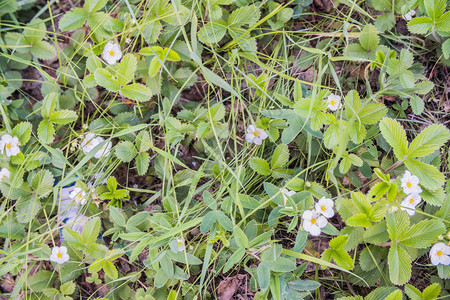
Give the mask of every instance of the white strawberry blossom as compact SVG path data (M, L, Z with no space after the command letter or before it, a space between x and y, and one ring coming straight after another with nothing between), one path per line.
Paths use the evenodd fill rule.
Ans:
M249 125L249 126L247 129L247 133L245 137L246 141L250 143L253 143L257 145L261 145L263 140L267 138L268 136L266 132L263 129L257 128L253 125Z
M7 168L2 168L0 171L0 182L5 178L10 178L11 173L10 172Z
M103 49L102 57L108 64L112 65L122 58L122 53L118 44L114 43L116 42L109 41L105 46L104 51Z
M69 256L67 253L67 248L64 246L58 247L56 246L52 248L52 252L50 256L50 261L60 264L62 264L68 261L70 257Z
M281 191L282 196L283 194L284 203L284 207L288 209L292 209L292 207L288 207L286 206L288 201L288 196L290 197L294 195L295 194L297 193L295 191L291 191L285 188L284 187Z
M412 20L413 16L414 17L416 13L417 12L413 9L411 10L404 15L402 16L404 20L408 21Z
M341 97L332 93L327 98L328 109L332 110L330 111L335 111L341 108L342 106L341 101Z
M417 176L413 175L408 171L406 171L401 179L401 186L403 190L406 195L413 194L419 194L423 191L422 190L419 185L419 179Z
M434 245L433 246L430 250L429 255L430 255L431 263L436 266L440 264L445 265L445 266L450 265L450 246L447 245L441 242Z
M334 202L333 200L328 198L322 197L315 205L315 211L321 214L327 218L332 218L334 215L334 209L333 211Z
M87 200L85 196L87 196L86 195L85 191L80 188L76 187L75 187L71 193L69 195L70 199L71 199L77 203L84 205L85 204Z
M0 142L0 152L1 154L6 153L7 157L15 156L20 153L20 149L19 147L20 143L19 140L15 135L14 137L8 134L5 134L1 137Z
M178 238L177 241L178 252L181 252L185 250L185 246L184 239L182 238Z
M303 223L303 229L308 232L313 236L319 236L321 232L321 228L322 228L326 226L328 222L326 218L315 211L309 210L305 210L302 215Z
M422 200L421 196L418 194L414 193L407 196L401 203L401 210L405 211L411 216L415 214L415 211L416 207Z
M110 154L111 146L112 148L112 143L110 142L108 142L100 148L96 153L94 156L94 157L98 159L102 157L106 157ZM95 142L97 145L102 143L105 140L101 137L97 137Z

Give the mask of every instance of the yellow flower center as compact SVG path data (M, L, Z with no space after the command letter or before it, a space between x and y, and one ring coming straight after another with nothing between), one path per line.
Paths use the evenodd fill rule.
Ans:
M311 224L315 224L316 223L316 219L314 218L312 219L311 220Z
M6 148L9 149L12 147L10 143L8 143L7 145L6 143Z
M323 211L327 210L326 209L326 208L323 204L321 207L322 212Z
M412 184L409 182L407 182L406 185L408 188L411 188Z
M78 194L77 197L80 199L83 197L82 194Z
M438 250L436 254L439 256L442 256L443 252L444 251Z
M58 258L61 258L62 256L61 252L60 254L59 252L57 255Z
M257 137L261 134L257 131L256 131L252 134L256 137Z
M414 203L414 199L412 197L409 201L409 203L412 203L410 204Z
M109 55L112 56L113 56L115 52L111 50L110 52L109 50Z
M331 100L330 103L331 105L335 105L335 101L333 100Z
M182 242L180 241L178 241L178 246L181 246L182 244Z

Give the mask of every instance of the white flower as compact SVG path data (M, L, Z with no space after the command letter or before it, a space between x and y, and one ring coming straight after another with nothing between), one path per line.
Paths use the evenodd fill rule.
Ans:
M185 250L185 248L184 239L180 238L178 238L177 241L178 252L181 252Z
M109 41L105 46L104 51L103 49L102 57L107 63L111 65L116 63L116 62L122 58L122 53L120 49L119 45L111 41Z
M250 125L247 130L247 134L246 134L245 138L247 142L257 144L255 145L260 145L262 144L262 140L266 139L268 136L266 132L262 129L257 128L253 125Z
M5 151L8 157L13 156L15 156L20 153L20 151L19 144L20 146L19 140L16 136L12 137L11 135L7 134L6 134L1 137L0 142L0 152L2 155Z
M334 215L334 209L333 211L334 202L333 200L328 198L323 197L315 204L315 208L316 212L321 214L327 218L332 218Z
M430 255L431 263L436 266L440 264L445 265L450 265L450 247L445 244L441 242L434 245L433 246L430 250L429 255Z
M288 189L284 188L281 191L282 196L283 194L284 203L284 207L288 209L292 209L292 207L286 207L288 199L287 196L291 197L292 196L297 193L294 191L289 191Z
M6 168L2 168L0 171L0 182L5 178L10 178L10 174L11 176L10 171Z
M59 264L62 264L68 261L69 260L69 256L67 253L67 248L64 246L58 247L56 246L52 248L52 253L50 256L50 261L55 262Z
M405 211L411 216L415 214L415 210L417 205L422 201L421 196L418 194L414 193L407 196L401 203L401 210Z
M410 21L416 13L416 11L412 9L413 10L411 10L407 13L404 15L403 14L403 19L407 21Z
M110 150L112 146L112 142L108 142L100 148L96 153L94 156L94 157L98 159L102 157L106 157L110 154ZM105 140L101 137L97 137L95 142L97 145L102 143Z
M401 186L403 190L406 195L413 194L419 194L423 191L422 190L419 186L419 179L417 176L413 175L408 171L405 171L405 172L401 180Z
M325 227L328 223L326 218L315 211L309 210L305 210L307 211L304 211L302 216L303 222L303 229L311 234L311 235L316 236L320 235L321 231L321 228Z
M83 152L87 154L88 153L94 148L98 145L98 141L93 133L88 133L83 139L83 140L81 143L81 145Z
M342 106L341 102L341 97L332 93L332 94L329 95L327 99L328 109L332 110L330 111L335 111L341 108Z
M80 188L76 187L75 187L71 193L69 195L72 200L79 204L84 205L85 204L87 200L85 197L86 194L85 191Z

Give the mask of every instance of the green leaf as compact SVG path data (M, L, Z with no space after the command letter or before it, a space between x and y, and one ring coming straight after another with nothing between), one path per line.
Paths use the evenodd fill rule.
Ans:
M134 100L140 102L145 102L150 100L152 96L152 93L150 89L143 85L138 83L134 83L134 84L127 85L123 87L122 86L121 93L122 95L132 100Z
M394 153L398 160L403 160L407 153L408 147L408 142L406 136L406 132L398 121L388 118L384 118L380 121L379 126L382 134L385 139L393 149Z
M107 70L102 68L97 68L94 74L95 82L96 80L97 84L107 89L108 91L113 92L118 92L119 90L119 83L117 79L108 71Z
M450 130L441 124L433 124L424 129L411 143L409 147L407 155L410 157L420 157L425 156L432 153L438 149L446 143L450 138Z
M50 116L50 121L55 124L62 125L70 123L76 121L78 117L76 112L71 110L62 110L54 112Z
M267 262L262 262L258 265L257 270L257 275L259 287L260 287L262 291L264 291L268 289L270 282L270 270Z
M207 24L199 30L198 35L201 41L207 44L212 44L220 42L225 35L226 33L227 28L227 24L223 21L222 20L218 20Z
M343 249L347 243L348 239L348 236L344 236L346 235L342 236L339 236L334 238L329 242L329 246L334 249L336 250L341 249Z
M248 245L248 239L243 230L238 227L235 227L233 232L235 237L236 243L240 248L246 248Z
M26 39L29 43L33 45L37 43L42 40L45 36L46 32L46 28L45 23L44 21L38 18L30 22L25 28L23 34Z
M76 284L72 281L68 281L70 282L66 282L62 284L61 283L60 290L63 295L70 295L74 293L75 292Z
M450 58L450 39L446 39L442 45L442 51L444 55L445 58L448 59Z
M85 225L82 231L82 236L86 244L94 244L96 241L98 237L100 230L101 222L99 217L95 217L91 219L85 224Z
M346 224L350 226L357 227L355 226L363 227L367 227L371 226L371 223L367 215L363 213L364 214L357 214L351 217L345 221Z
M74 30L79 28L84 25L87 19L88 15L86 11L84 9L80 8L75 8L69 12L65 13L59 22L59 28L61 31L65 31Z
M393 292L386 297L385 300L401 300L403 299L403 295L401 290L397 290Z
M125 217L122 215L119 209L113 206L109 206L110 214L110 216L113 221L113 222L122 227L125 227L126 223Z
M118 84L123 86L133 80L135 71L136 71L137 67L137 61L136 57L132 54L128 53L121 60L117 70L117 76Z
M439 295L441 291L441 286L438 284L440 283L433 283L423 290L423 298L429 300L433 300L440 296Z
M287 163L289 159L289 151L288 146L284 144L281 144L276 147L272 156L271 164L270 164L272 169L284 167Z
M411 259L408 253L402 246L397 244L393 244L390 248L388 255L388 259L389 273L390 279L394 284L398 285L402 285L410 279L411 275Z
M138 135L135 142L139 152L145 152L149 150L151 146L151 140L148 131L144 130L138 134Z
M238 27L244 25L253 26L259 20L260 16L260 12L258 8L254 5L250 5L248 6L244 6L233 11L228 19L228 25L231 26Z
M90 13L97 11L104 7L108 1L109 0L86 0L85 3L84 7L87 12Z
M369 125L374 124L384 117L387 112L387 109L385 105L380 103L372 103L367 105L363 108L359 114L359 117L362 123L365 124Z
M38 58L46 60L54 58L56 55L56 51L54 46L49 43L45 41L40 41L38 42L32 46L31 51L32 55Z
M418 96L417 95L413 95L410 99L410 105L412 109L414 114L419 115L423 113L424 109L424 103L422 99Z
M245 248L240 248L236 250L226 262L223 269L223 273L225 273L229 271L234 265L240 261L245 254Z
M344 268L345 269L349 270L354 268L354 263L352 259L348 253L341 249L336 249L330 248L325 250L322 254L322 259L327 261L331 261L331 257L336 263L336 264Z
M433 21L431 18L427 17L418 17L411 20L407 23L408 28L411 33L421 34L425 34L431 30L433 26Z
M391 213L386 215L386 224L390 239L394 242L396 242L400 241L407 231L409 227L409 218L407 214L403 211L398 211L395 213Z
M359 39L360 43L363 48L367 50L374 50L378 47L380 40L378 36L378 31L376 27L373 25L369 24L365 26L364 27L360 36Z
M435 25L436 26L436 30L447 32L447 33L450 32L450 11L447 11L446 13L440 16Z
M420 291L420 290L409 284L407 284L404 290L408 297L412 300L423 300L422 295L422 294Z
M404 245L416 248L426 248L436 241L438 236L445 233L446 231L445 225L440 221L436 220L425 220L413 225L401 238L399 242Z
M414 159L409 158L404 161L406 166L414 176L415 175L418 177L421 185L428 189L433 191L439 189L443 185L445 181L445 177L437 168L433 166Z
M261 175L269 175L271 174L271 170L268 162L265 160L261 158L254 157L250 159L249 164L252 169L256 172Z
M29 122L20 122L22 123L18 123L14 128L11 133L12 136L17 136L21 145L25 145L29 140L31 136L32 128L32 124Z
M381 32L384 32L393 28L396 22L396 20L394 14L390 12L389 12L382 15L378 16L376 20L375 19L375 24L376 28Z
M136 160L135 162L138 173L138 174L142 176L145 175L148 169L150 161L150 158L149 153L145 152L141 152L136 158Z
M376 245L379 245L385 243L389 240L389 235L387 231L386 230L386 223L383 219L382 221L369 227L364 233L363 235L364 239L365 242L372 243Z
M49 121L45 120L42 120L39 125L38 128L37 133L39 140L40 140L45 144L49 144L53 142L55 132L53 124Z
M31 186L33 190L38 198L41 198L48 195L52 190L54 179L53 175L50 171L46 170L42 170L37 173L37 174L33 176L33 178L31 182Z
M424 4L427 15L434 21L438 21L439 17L443 15L447 5L447 1L445 0L424 0Z
M52 92L45 96L42 103L41 114L44 119L48 119L53 112L54 112L58 98L58 94Z
M298 280L289 281L288 284L289 287L294 290L301 291L312 291L317 289L322 285L318 282L313 280L308 280L296 279Z
M137 150L132 142L126 141L122 141L115 146L115 154L118 159L124 162L129 162L134 158L135 158L137 154Z

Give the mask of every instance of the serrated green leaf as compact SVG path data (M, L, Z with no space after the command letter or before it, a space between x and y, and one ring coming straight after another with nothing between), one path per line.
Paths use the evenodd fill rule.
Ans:
M220 42L225 35L227 30L227 25L224 21L220 20L219 20L207 24L199 30L198 35L200 39L203 43L210 44L214 44Z
M401 285L405 283L410 279L411 275L411 259L408 253L402 246L397 244L393 244L390 248L388 256L389 275L392 282L397 285Z
M411 33L421 34L425 34L431 30L433 26L433 21L431 18L427 17L418 17L411 20L407 23L408 28Z
M94 77L98 85L99 85L107 89L108 91L115 92L119 91L119 83L117 79L108 71L107 70L102 68L99 68L95 70Z
M233 11L228 19L228 25L231 26L238 27L244 25L253 26L259 20L260 16L260 10L254 5L250 5L248 6L244 6Z
M134 145L134 144L128 141L122 141L115 146L115 154L118 159L124 162L129 162L135 158L137 154L137 150Z
M46 144L49 144L53 142L55 132L53 124L49 121L45 120L42 120L39 125L38 128L37 133L39 140Z
M87 12L90 13L97 11L104 7L108 1L109 0L86 0L85 3L84 7Z
M153 94L152 93L150 89L143 85L138 83L134 83L134 84L127 85L123 87L122 86L121 93L122 95L132 100L134 100L140 102L145 102L150 100Z
M270 164L272 169L284 167L287 163L289 160L289 151L288 146L284 144L279 144L274 151L273 156L272 154L271 164Z
M441 124L434 124L429 126L423 130L417 136L411 143L408 149L407 155L410 157L420 157L425 156L432 153L438 149L446 143L450 138L450 130Z
M378 36L378 32L377 28L373 25L369 24L367 24L363 29L360 37L359 38L360 43L363 48L367 50L375 50L378 46L380 41Z
M407 246L418 248L426 248L436 241L438 236L446 232L445 225L441 221L435 220L425 220L413 225L401 238L399 242Z
M62 125L70 123L76 121L78 117L76 112L71 110L62 110L54 112L50 116L50 121L55 124Z
M395 155L399 160L403 160L408 150L408 142L406 136L406 132L398 121L388 118L384 118L380 121L379 126L382 134L385 139L393 149Z
M367 105L361 110L361 111L358 116L362 123L365 124L369 125L374 124L383 118L387 112L387 109L385 105L381 103L372 103Z
M135 164L139 175L143 176L147 172L149 165L150 161L150 157L148 153L146 152L141 152L136 158Z
M410 99L410 105L414 113L414 114L419 115L424 111L424 103L422 99L418 96L417 95L413 95Z
M40 41L36 43L31 47L31 51L32 55L38 58L46 60L54 58L56 55L56 51L54 46L49 43L45 41Z
M261 175L269 175L271 174L271 170L268 162L265 160L261 158L253 157L249 162L250 167L256 172Z
M50 171L46 170L41 170L34 176L31 182L31 186L33 190L38 198L41 198L48 195L52 190L53 185L54 181L54 177L52 173Z
M117 71L117 76L118 84L123 86L133 80L135 71L136 71L137 65L137 61L136 57L132 54L128 52L122 59L119 64Z
M29 122L21 122L15 126L11 133L12 136L17 136L21 145L25 145L29 140L31 136L32 128L32 124Z
M65 31L74 30L79 28L84 25L87 20L88 15L87 14L85 10L81 8L75 8L69 12L65 13L59 22L59 28L61 31Z

